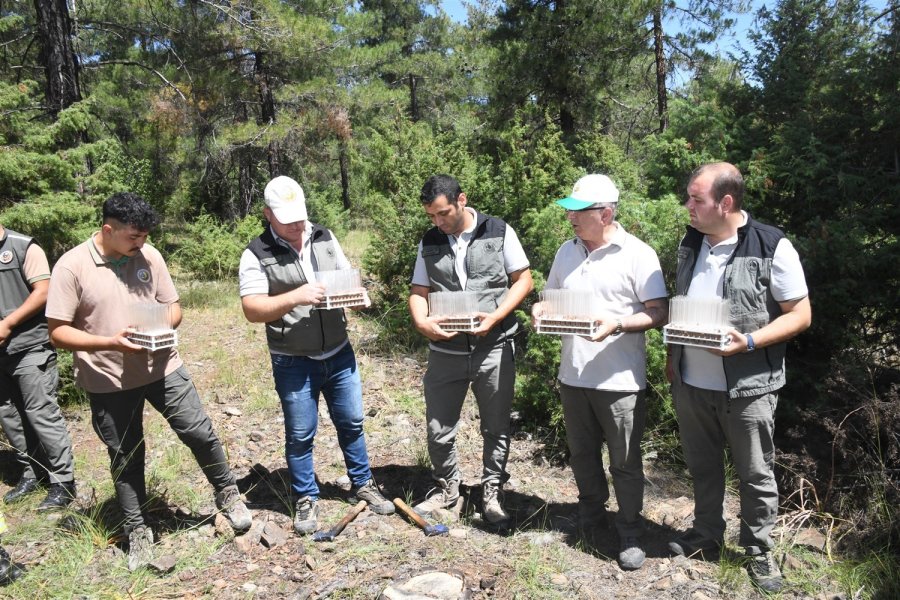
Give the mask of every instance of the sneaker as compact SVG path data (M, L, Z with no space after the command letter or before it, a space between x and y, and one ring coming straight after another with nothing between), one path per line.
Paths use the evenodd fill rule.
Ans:
M317 528L317 517L319 512L319 508L316 499L305 496L298 499L295 506L295 513L293 522L293 526L296 533L303 535L313 533Z
M618 560L620 567L624 570L638 570L643 564L647 555L641 547L637 538L628 536L623 538L620 543L620 550L618 556Z
M783 584L783 578L780 570L772 552L768 551L763 553L752 554L748 548L746 555L748 560L746 567L752 583L761 590L766 593L776 593L782 590Z
M366 501L370 509L377 514L382 515L389 515L395 513L395 508L392 502L388 501L381 493L374 479L370 478L364 485L352 489L351 493L353 497L351 501L355 503L361 500Z
M5 549L0 545L0 586L4 586L14 582L24 574L24 569L14 563Z
M135 571L140 568L145 566L153 560L153 550L154 538L152 530L147 525L141 525L133 529L129 534L129 547L127 557L127 564L129 571Z
M718 541L707 538L692 528L677 537L668 544L670 551L677 555L685 556L689 558L698 557L706 559L710 559L716 557L719 553L722 545L721 541Z
M14 488L8 491L3 497L3 501L8 504L21 500L26 496L41 487L40 483L36 478L28 477L22 477Z
M414 511L421 516L426 517L430 517L433 511L439 509L449 509L454 507L459 499L459 481L455 480L447 481L443 479L438 479L436 487L430 491L427 499L421 503L413 507Z
M50 485L47 495L36 508L37 511L49 511L65 509L75 498L76 489L74 482L67 482L65 483L58 483Z
M500 488L499 483L492 481L482 483L482 510L484 519L489 523L495 525L500 525L505 523L509 520L509 516L504 510L499 500Z
M229 485L216 494L215 500L217 508L222 512L229 522L234 530L239 531L246 531L252 526L252 515L241 498L240 493L236 485Z

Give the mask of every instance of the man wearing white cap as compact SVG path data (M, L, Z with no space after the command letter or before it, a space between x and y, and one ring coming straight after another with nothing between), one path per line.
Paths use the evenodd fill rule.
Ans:
M308 220L304 193L299 184L289 177L279 176L268 182L264 192L264 215L270 226L251 242L241 257L239 277L243 311L249 322L265 323L275 382L285 416L286 459L296 500L293 529L300 534L312 533L317 526L319 492L313 466L313 443L317 428L319 394L323 394L336 430L355 497L366 501L377 514L392 514L394 505L382 496L371 474L363 428L362 386L354 352L347 335L344 309L317 309L325 297L325 287L315 279L317 272L352 268L331 231Z
M606 440L618 509L615 521L620 538L619 564L624 569L639 569L646 556L638 541L645 528L641 517L644 479L640 446L646 415L646 367L644 331L663 324L667 314L665 283L657 255L651 247L629 233L615 220L620 192L606 175L592 174L579 179L570 196L556 202L565 209L576 236L559 247L544 289L589 290L593 292L597 331L592 337L563 336L561 362L558 376L570 455L570 462L579 492L579 526L581 534L590 542L600 529L607 529L606 504L610 495L602 459L602 443ZM535 318L543 314L542 303L537 303L531 312Z

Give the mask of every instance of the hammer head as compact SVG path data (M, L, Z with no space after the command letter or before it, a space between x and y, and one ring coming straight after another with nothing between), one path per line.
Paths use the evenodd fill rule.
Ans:
M313 542L333 542L336 536L332 530L327 531L318 531L314 533L313 538Z
M424 527L424 532L425 536L437 536L446 535L450 532L447 526L442 524L430 524Z

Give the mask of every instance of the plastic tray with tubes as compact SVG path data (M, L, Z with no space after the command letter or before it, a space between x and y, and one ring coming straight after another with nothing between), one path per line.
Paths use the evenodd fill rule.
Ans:
M476 316L453 316L438 321L439 325L444 331L451 332L459 332L470 333L479 327L481 323L480 317Z
M369 299L367 292L363 287L358 289L349 290L325 296L324 300L316 308L327 310L330 309L360 307L367 306Z
M729 329L724 327L708 326L680 323L671 323L663 327L663 341L667 344L675 344L723 350L731 343L731 338L728 334Z
M177 346L178 342L178 335L176 330L172 329L167 329L163 330L149 331L144 332L132 331L127 334L128 339L133 343L143 347L151 351Z
M562 335L593 336L598 332L599 328L595 320L581 317L576 318L560 316L553 316L543 317L536 318L536 332L541 334Z

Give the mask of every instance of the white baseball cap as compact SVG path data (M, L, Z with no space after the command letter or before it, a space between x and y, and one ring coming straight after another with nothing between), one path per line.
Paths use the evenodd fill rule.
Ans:
M575 211L586 209L598 203L618 203L619 192L612 180L605 175L597 174L590 174L579 179L575 184L570 196L556 201L557 204L568 210Z
M283 224L287 224L307 220L307 212L304 193L300 185L290 177L284 176L277 176L266 185L264 192L265 203L272 211L276 219Z

